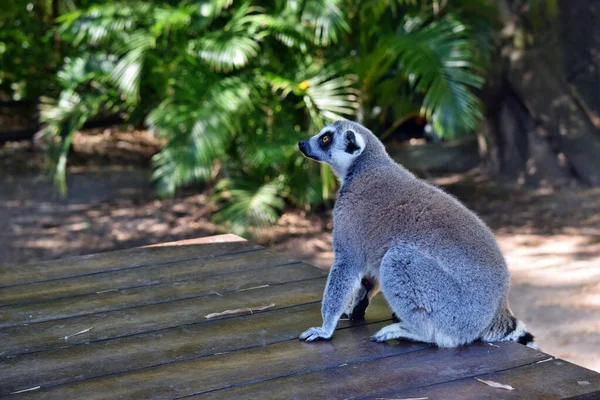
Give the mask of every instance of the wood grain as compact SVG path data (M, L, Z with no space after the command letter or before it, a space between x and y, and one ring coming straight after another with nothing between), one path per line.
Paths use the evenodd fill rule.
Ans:
M424 343L401 342L382 344L371 342L369 337L389 322L353 327L339 330L332 341L308 343L293 339L269 345L240 350L233 352L195 359L113 376L100 378L59 386L36 393L33 398L54 399L102 398L101 393L111 393L117 398L140 398L169 399L192 394L281 377L329 368L333 368L350 363L356 363L418 351L430 347ZM269 398L277 397L277 392L272 392Z
M8 327L92 314L103 312L119 310L147 305L160 304L165 302L216 295L249 287L258 286L271 283L279 283L292 280L284 276L278 275L278 271L269 271L265 268L243 272L239 272L240 280L232 276L223 275L178 281L146 286L102 292L74 298L64 298L35 303L0 307L0 327ZM313 274L322 274L315 268ZM294 264L304 269L300 264ZM274 266L278 268L283 266Z
M313 303L213 321L209 321L158 331L42 352L27 354L11 358L0 359L0 375L3 379L0 395L24 388L42 385L53 385L110 374L129 371L204 356L274 343L297 338L302 329L321 324L320 303ZM369 321L377 322L390 318L390 313L381 297L369 314ZM316 288L323 290L323 283L314 283ZM265 296L264 305L271 304L271 299ZM342 321L339 326L347 326L348 322ZM260 290L255 290L255 294L260 297Z
M309 265L293 265L261 270L259 274L255 272L223 275L198 281L200 294L214 288L221 291L222 295L199 296L192 298L86 315L0 329L0 356L8 356L66 347L81 343L103 340L204 321L205 315L221 311L240 308L255 308L263 306L265 302L274 303L278 308L291 305L317 301L321 299L324 282L323 272ZM253 289L227 293L221 289L228 287L250 287L276 285L261 288L256 294ZM65 339L74 333L90 328L94 328L89 333ZM300 281L283 285L281 283Z
M271 393L277 393L277 398L294 399L343 399L373 396L399 388L415 388L483 374L499 370L513 368L533 363L545 357L543 353L538 352L514 342L502 343L499 348L493 348L484 343L480 343L456 349L444 349L430 348L422 351L384 358L377 360L337 367L298 375L215 391L191 397L195 399L250 399L269 398ZM446 395L442 399L454 398Z
M181 281L237 271L243 271L293 263L298 261L288 257L264 250L225 255L207 259L197 259L189 261L176 261L139 268L106 271L97 274L73 277L43 282L0 288L0 306L16 304L36 303L48 300L86 295L94 295L100 292L111 291L159 284L167 282Z
M235 235L228 234L196 239L183 245L178 242L166 243L159 246L154 246L109 252L68 258L32 264L9 265L0 267L2 271L0 278L0 287L37 282L109 271L142 267L177 261L206 258L239 252L262 249L262 247L247 241Z
M468 400L491 399L518 399L555 400L578 396L591 392L596 394L589 399L600 399L600 374L559 359L554 360L512 369L505 371L478 376L478 378L510 385L515 389L511 391L493 388L471 378L456 381L413 390L397 390L386 393L381 397L397 398L428 397L432 399L441 398L449 398L448 394L452 394L452 398Z

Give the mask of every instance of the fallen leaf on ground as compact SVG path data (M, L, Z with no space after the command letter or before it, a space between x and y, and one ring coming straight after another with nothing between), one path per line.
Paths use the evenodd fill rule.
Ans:
M222 311L224 312L213 313L206 315L205 318L208 319L214 318L220 316L241 313L246 312L250 312L251 314L255 311L262 311L269 308L276 306L273 302L272 304L266 306L255 308L241 308Z
M509 390L514 390L514 388L513 387L509 385L503 384L493 381L487 380L483 380L478 378L474 378L478 381L483 383L487 385L495 388L499 388Z

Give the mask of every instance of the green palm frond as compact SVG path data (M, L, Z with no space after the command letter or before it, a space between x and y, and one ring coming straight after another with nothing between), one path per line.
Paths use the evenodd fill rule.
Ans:
M139 2L134 2L129 4L113 3L92 6L87 10L78 10L62 16L56 20L61 24L60 31L66 39L70 40L76 45L86 43L91 46L106 44L118 43L123 40L138 26L151 25L152 21L153 8L151 4Z
M264 27L274 38L288 47L295 48L299 48L303 51L306 51L307 45L314 40L314 33L312 33L301 24L299 20L294 17L289 17L285 18L279 15L259 14L251 16L251 21L256 25Z
M335 120L342 119L346 116L354 116L358 107L358 92L355 87L357 76L350 74L340 74L344 69L343 65L336 63L327 68L321 70L309 77L307 73L301 74L305 79L298 82L290 78L270 73L264 75L275 93L281 90L281 96L285 97L291 93L301 97L314 122L321 127L324 123L324 119Z
M134 102L138 100L139 96L139 89L144 58L147 50L154 47L155 41L154 37L150 35L141 32L137 32L128 38L127 47L131 49L121 59L115 67L111 74L111 79L122 92L124 96Z
M198 86L190 86L188 81L181 82L177 102L172 99L166 101L149 114L147 123L162 135L172 138L169 145L154 157L155 168L154 179L158 182L164 194L172 194L177 187L210 179L216 162L223 157L234 134L239 131L241 118L251 112L255 106L254 100L257 96L256 84L250 75L245 77L229 77L216 82L203 93L202 80L198 81Z
M72 90L66 90L61 93L57 103L47 100L41 107L41 120L47 124L44 135L50 146L49 156L55 166L53 175L54 183L63 197L67 193L66 180L66 173L67 157L75 132L82 127L85 122L92 116L96 114L102 107L103 97L90 94L84 100Z
M116 57L100 54L84 57L78 57L70 60L57 75L64 88L56 100L44 98L41 108L41 120L46 126L43 134L50 145L49 155L55 166L53 177L56 185L62 195L66 195L66 171L67 157L75 132L81 128L87 120L94 116L101 110L112 110L118 102L118 93L108 85L111 70L115 67ZM83 86L87 89L82 94L78 92Z
M112 55L104 54L100 53L81 57L70 58L63 67L57 74L58 81L65 90L68 89L74 90L80 85L93 80L97 82L106 82L109 78L117 63L117 57Z
M217 18L227 9L233 4L233 0L207 0L209 1L204 1L197 5L199 9L200 15L206 18L213 19Z
M308 80L308 85L304 99L308 108L328 119L335 120L345 118L342 116L354 116L358 107L358 92L354 86L357 81L357 76L350 74L339 76L335 72L336 66L325 70L312 78Z
M235 12L231 17L224 28L219 30L207 33L200 38L190 41L188 45L188 52L192 55L196 56L205 61L214 69L217 71L229 72L246 66L250 60L258 55L260 48L258 41L264 36L255 29L253 15L257 11L247 3L243 3Z
M449 14L440 19L423 26L416 24L410 30L388 37L382 41L377 52L381 57L379 65L375 63L372 67L391 66L395 63L416 92L422 94L421 113L433 121L436 131L445 137L453 137L473 130L482 116L480 102L472 90L481 87L484 81L479 73L473 48L474 44L465 25Z
M247 65L249 61L257 55L260 49L259 45L252 37L241 35L237 35L230 32L217 32L209 34L198 40L190 41L188 49L190 53L207 62L213 68L217 71L229 72L243 67Z
M282 181L275 181L264 183L239 178L222 180L216 188L217 192L216 199L223 206L214 216L215 222L229 225L232 231L238 233L245 233L248 227L263 227L271 225L277 221L279 214L285 207L285 203L281 195Z
M315 33L314 40L315 44L323 46L327 46L333 43L337 43L341 38L343 34L350 32L350 27L345 14L341 8L342 2L339 0L305 0L304 7L302 14L302 21L314 29Z

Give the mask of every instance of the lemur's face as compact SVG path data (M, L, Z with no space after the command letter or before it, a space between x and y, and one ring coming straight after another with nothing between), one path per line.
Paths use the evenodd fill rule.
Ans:
M320 133L308 139L299 142L298 146L301 152L307 157L330 165L339 178L343 178L348 168L357 157L364 151L365 145L365 141L362 135L354 130L350 124L339 121L322 129Z

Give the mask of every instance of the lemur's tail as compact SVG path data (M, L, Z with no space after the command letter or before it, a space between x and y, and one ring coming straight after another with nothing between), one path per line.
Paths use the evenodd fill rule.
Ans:
M490 326L482 336L481 340L488 342L495 341L515 341L534 349L538 348L534 340L534 336L528 332L525 324L521 321L516 319L507 304L495 317Z

